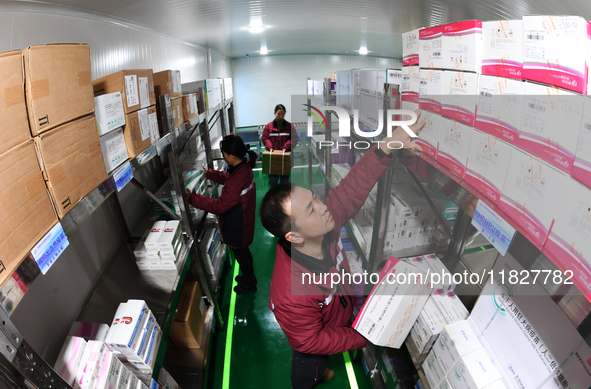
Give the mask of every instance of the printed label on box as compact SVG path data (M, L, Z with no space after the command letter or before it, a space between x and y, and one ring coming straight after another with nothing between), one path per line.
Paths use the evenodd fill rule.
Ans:
M503 257L506 253L515 235L515 230L512 226L489 207L483 201L479 200L472 221L472 223L499 252Z
M151 135L151 131L150 122L148 118L148 114L147 109L143 109L139 111L138 112L138 116L140 127L141 136L143 141L150 137Z
M137 82L137 75L126 75L125 78L125 85L127 101L127 106L130 107L140 104Z
M150 106L150 101L149 86L148 77L139 77L138 82L139 80L139 94L141 103L141 107L142 109L147 108Z
M157 116L156 112L153 113L148 115L150 130L151 143L154 144L160 139L160 135L159 130Z
M116 171L113 176L118 192L128 183L130 182L133 177L133 172L131 168L131 163L128 161Z
M68 246L69 242L59 221L31 251L31 252L43 275L45 275L49 269L61 254Z

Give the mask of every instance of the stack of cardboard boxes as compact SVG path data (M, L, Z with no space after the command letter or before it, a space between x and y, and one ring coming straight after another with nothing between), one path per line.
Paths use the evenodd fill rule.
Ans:
M175 220L171 221L159 221L155 222L151 229L144 234L134 251L139 270L172 270L177 271L178 261L185 247L182 232L179 221Z

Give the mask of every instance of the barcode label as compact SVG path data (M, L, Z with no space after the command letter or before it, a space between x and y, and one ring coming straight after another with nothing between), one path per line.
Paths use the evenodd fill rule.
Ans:
M591 131L591 124L589 123L585 123L584 126L585 129Z
M532 40L544 40L544 35L534 34L528 34L527 37L527 39Z
M422 85L427 85L427 81L425 80L421 80L420 83Z
M481 91L480 94L481 96L488 97L493 97L493 94L488 92Z
M437 57L441 56L441 52L434 52L432 55L435 57Z
M540 106L529 102L528 107L531 109L535 110L539 112L545 112L545 107Z
M558 376L558 380L562 387L562 388L566 388L568 387L568 383L566 379L563 374L561 374Z

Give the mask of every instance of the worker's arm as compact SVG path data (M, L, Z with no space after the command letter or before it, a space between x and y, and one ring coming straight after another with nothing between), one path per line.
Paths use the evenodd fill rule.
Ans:
M239 185L225 185L219 198L215 199L192 192L189 198L189 203L196 208L201 209L213 214L220 215L225 213L234 207L239 203L241 188Z
M290 139L283 145L283 149L287 151L291 151L297 144L298 138L298 136L294 125L290 123L291 128L290 129Z
M225 184L229 176L228 172L211 169L208 169L205 174L206 174L206 178L211 180L218 184L223 185Z
M269 135L270 133L270 125L272 124L268 124L263 128L263 133L261 139L266 150L270 150L273 149L273 144L271 140Z

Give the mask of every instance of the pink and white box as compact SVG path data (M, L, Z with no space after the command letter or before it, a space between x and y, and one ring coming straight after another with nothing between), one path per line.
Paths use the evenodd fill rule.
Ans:
M501 20L497 21L482 22L483 38L483 51L482 74L510 78L518 80L522 80L523 55L523 20Z
M575 159L571 175L591 189L591 99L585 98L583 114L577 147L575 155Z
M523 16L523 79L530 80L562 88L583 94L587 94L588 71L587 66L587 22L580 16L566 16L536 15L536 16Z
M437 161L441 163L461 178L464 178L470 146L470 138L474 129L461 123L447 118L441 118L441 125Z
M508 170L512 147L507 143L493 136L477 130L472 131L466 172L464 178L467 182L482 193L496 204L499 205L506 175Z
M419 65L419 33L420 29L415 29L402 34L403 40L403 66L410 66Z
M443 68L447 70L454 70L467 71L481 73L483 41L482 38L482 22L478 20L471 20L446 24L442 26L443 40Z
M84 351L76 377L74 389L93 389L96 379L97 379L103 355L108 349L104 342L100 341L88 341Z
M108 350L106 350L103 354L100 365L100 368L93 389L116 389L120 373L123 366L122 362L117 358L115 354Z
M525 86L525 82L500 77L480 75L478 85L479 91L477 99L476 115L474 127L486 133L497 137L507 142L515 145L519 145L519 135L522 122Z
M427 122L419 134L415 142L420 145L424 152L432 158L437 159L442 116L425 110L423 110L421 116L418 120L418 124L425 120Z
M439 69L443 68L443 37L442 33L443 29L441 25L436 27L424 28L419 31L419 64L420 68L431 69Z
M86 345L87 342L83 339L79 337L67 336L54 366L54 370L71 386L73 387Z
M591 65L591 23L589 20L587 23L587 56L588 54L587 61L587 69L589 73L589 68ZM591 78L588 73L587 82L587 94L591 94Z
M557 88L526 82L525 87L525 94L522 121L520 132L519 147L544 160L561 170L570 173L573 166L582 119L582 114L584 107L584 99L580 96Z
M476 105L478 90L478 74L459 71L444 71L444 94L441 115L460 122L469 126L473 127L476 114Z
M425 69L421 69L420 72L419 99L419 108L438 114L441 114L444 91L444 72L440 70Z
M407 101L417 103L419 102L420 78L420 71L418 66L406 66L402 68L401 101Z
M502 193L501 202L499 206L502 211L520 225L529 234L532 241L540 246L544 243L551 228L567 175L541 160L514 147L511 153L510 162Z

